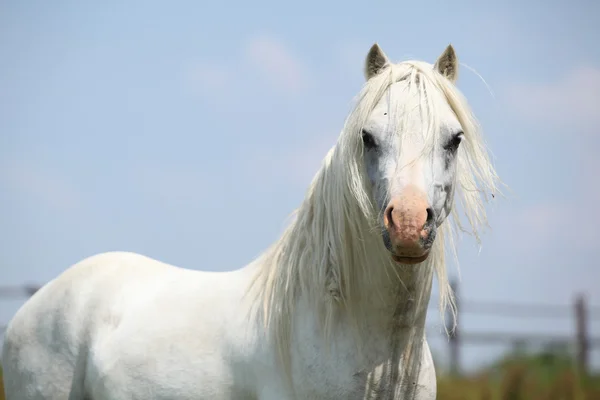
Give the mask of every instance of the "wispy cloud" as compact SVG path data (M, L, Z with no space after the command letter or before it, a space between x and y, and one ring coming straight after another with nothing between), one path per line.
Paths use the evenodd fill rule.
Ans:
M510 224L513 230L522 234L520 239L515 240L514 247L527 251L534 247L540 250L558 246L573 249L596 249L597 227L600 223L600 214L594 212L600 202L600 188L594 184L596 174L600 169L600 159L590 149L596 149L598 129L600 122L600 68L592 66L581 66L572 69L554 82L543 84L526 83L509 86L504 93L504 99L508 107L523 121L533 124L546 132L567 134L575 137L573 149L577 152L570 161L566 159L561 162L573 162L579 173L573 177L574 188L571 193L566 193L558 199L549 198L543 202L518 210L503 223ZM551 168L548 173L553 173Z
M551 198L544 202L523 208L513 213L501 223L510 225L512 230L520 235L515 235L515 246L528 251L533 247L540 249L548 248L552 246L563 246L570 249L597 249L598 227L600 223L600 214L595 211L600 203L600 186L595 184L597 174L600 169L600 159L594 156L593 152L584 150L580 155L578 163L580 173L575 176L575 188L569 199L563 200L555 200Z
M244 51L244 55L248 63L262 74L265 79L272 85L285 92L296 94L301 92L308 88L310 82L307 69L304 64L283 41L274 36L266 35L259 35L250 39L246 44Z
M260 34L252 37L243 43L241 50L231 56L232 63L219 62L202 60L192 62L184 68L186 81L196 92L208 92L212 94L216 91L227 91L236 86L245 88L249 79L248 75L240 75L238 71L253 71L250 73L257 73L261 84L265 84L275 89L280 93L294 96L302 93L310 88L312 81L306 65L283 40L273 35Z
M564 76L558 78L555 82L547 84L521 84L509 86L506 92L506 102L520 117L537 122L563 125L577 129L585 133L600 132L597 127L600 122L600 67L592 66L583 66L574 69Z

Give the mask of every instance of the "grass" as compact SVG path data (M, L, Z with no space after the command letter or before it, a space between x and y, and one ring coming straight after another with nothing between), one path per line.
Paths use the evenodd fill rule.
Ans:
M590 379L584 382L572 371L565 371L557 375L552 381L546 381L538 377L535 372L521 367L514 366L503 374L502 378L498 379L487 374L481 374L477 376L456 378L443 378L438 381L438 400L585 400L600 399L600 378Z
M593 400L600 399L600 375L584 377L580 376L574 367L573 360L566 352L552 350L533 354L512 354L500 360L480 373L470 377L443 377L438 380L438 400Z

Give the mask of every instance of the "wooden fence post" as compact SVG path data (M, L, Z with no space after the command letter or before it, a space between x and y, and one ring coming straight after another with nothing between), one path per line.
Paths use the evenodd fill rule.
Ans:
M576 296L575 305L576 329L577 362L577 366L581 375L586 377L587 375L589 344L587 333L587 315L584 295L580 294Z

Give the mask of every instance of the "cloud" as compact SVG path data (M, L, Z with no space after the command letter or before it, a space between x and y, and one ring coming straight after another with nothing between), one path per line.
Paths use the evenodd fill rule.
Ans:
M522 233L524 235L515 235L515 246L522 250L529 250L533 247L540 249L556 246L572 249L584 249L589 250L597 248L598 228L600 224L600 213L596 212L600 199L600 186L595 183L597 174L600 169L600 159L594 156L593 151L583 151L579 156L578 162L580 173L575 177L576 189L570 194L569 199L553 201L550 199L546 202L526 207L514 212L500 223L509 225L511 231Z
M52 172L46 168L41 168L30 164L26 164L18 162L11 162L0 167L0 183L9 190L19 192L27 196L43 202L57 209L66 210L71 210L81 205L82 201L81 194L65 179L58 174Z
M506 222L511 225L515 232L526 232L527 241L522 247L535 246L540 249L566 247L570 249L589 250L596 248L597 228L600 224L600 214L595 212L600 201L600 187L595 184L597 173L600 169L600 160L595 153L599 139L600 109L600 67L590 66L580 66L573 69L551 84L522 84L509 86L504 94L507 105L523 120L534 124L545 131L580 136L573 143L574 154L571 154L561 162L572 162L578 173L573 177L574 189L568 193L563 193L562 200L549 199L543 203L527 207L513 214ZM517 248L522 246L516 243Z
M282 41L272 36L264 35L252 37L247 43L244 50L244 55L248 63L257 70L272 84L284 92L295 94L302 92L308 88L310 83L306 66L302 63Z
M281 93L289 95L298 95L310 88L312 80L309 75L307 66L293 52L283 41L273 36L263 34L254 36L247 41L239 52L230 58L239 61L230 63L200 60L192 62L184 68L185 81L197 92L210 92L211 96L230 91L235 87L255 92L255 89L248 89L247 83L253 81L249 75L240 75L238 71L246 71L251 70L258 73L261 78L269 85L275 88Z
M510 86L506 92L506 100L508 105L522 118L534 121L562 125L588 133L599 132L597 126L600 122L600 68L592 66L582 66L572 70L565 76L553 83L544 85L536 84L523 84Z

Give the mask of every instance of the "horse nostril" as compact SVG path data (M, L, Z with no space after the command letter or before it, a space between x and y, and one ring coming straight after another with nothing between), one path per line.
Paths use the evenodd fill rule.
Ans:
M431 225L433 223L434 219L434 213L433 209L429 207L429 208L426 209L427 215L425 226Z
M392 215L394 207L392 206L390 206L386 209L385 214L385 218L387 222L388 226L389 227L387 228L392 227L395 225L393 220L393 216Z

